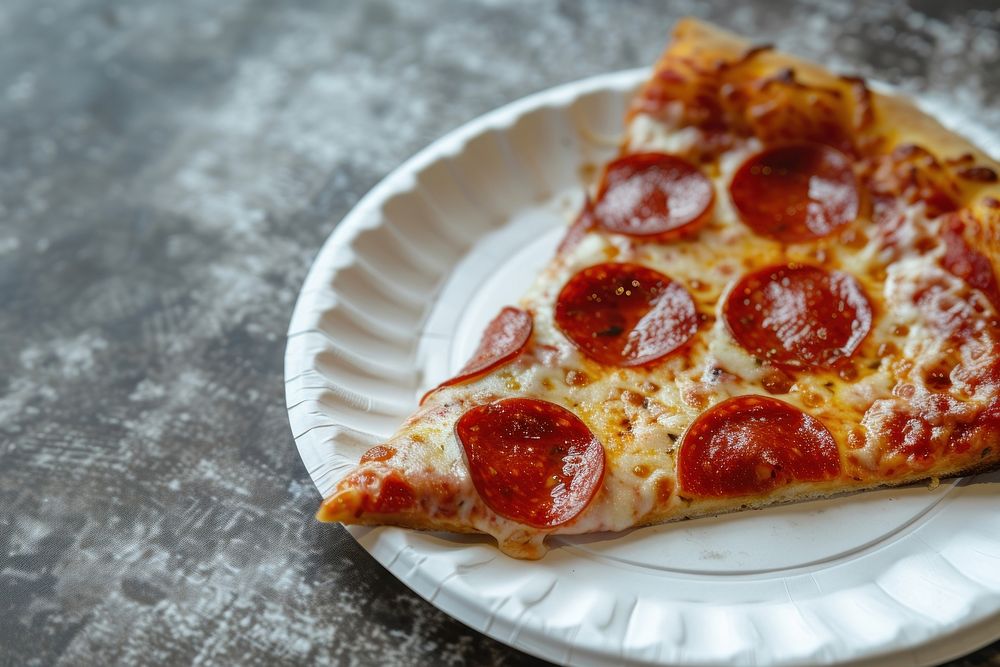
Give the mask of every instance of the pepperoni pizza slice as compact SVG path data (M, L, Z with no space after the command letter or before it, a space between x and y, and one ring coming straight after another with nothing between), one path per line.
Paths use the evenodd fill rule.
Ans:
M1000 289L996 274L1000 240L1000 194L996 162L901 99L872 92L861 79L840 76L692 20L685 20L629 111L620 156L606 165L551 262L519 304L506 307L489 324L473 357L459 374L425 395L417 412L386 442L368 451L319 509L320 520L488 534L512 557L538 558L547 535L607 531L1000 468Z

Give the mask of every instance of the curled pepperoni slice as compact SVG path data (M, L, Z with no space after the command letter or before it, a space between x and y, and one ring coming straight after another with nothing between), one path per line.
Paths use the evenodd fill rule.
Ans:
M585 200L582 208L577 218L571 225L557 248L557 254L562 254L568 252L581 242L589 231L595 227L596 221L594 215L593 204L588 195Z
M737 171L730 186L731 198L742 221L757 233L787 243L803 242L826 236L855 219L859 209L859 193L851 163L847 156L832 147L809 143L787 145L767 149L749 158Z
M964 236L964 223L956 218L945 225L942 235L945 243L945 253L941 260L943 267L951 273L965 281L970 286L981 291L990 301L999 312L1000 310L1000 288L991 263L988 257L969 246Z
M639 265L623 263L605 263L586 268L574 275L562 289L557 299L555 310L555 324L585 355L601 363L616 366L638 366L654 362L679 348L688 341L698 328L698 317L693 300L684 288L663 274Z
M471 358L459 372L457 376L443 383L452 384L463 381L473 376L480 375L512 359L520 353L530 337L533 326L533 320L531 314L519 308L505 307L489 324L485 330L479 345Z
M471 358L455 376L445 381L425 394L420 401L421 405L431 393L443 387L461 383L480 376L507 362L511 361L521 353L530 337L533 329L533 319L530 313L518 308L506 307L488 324L478 347Z
M595 206L595 215L604 229L612 232L641 237L668 237L695 229L708 217L714 202L714 190L711 182L697 167L678 157L659 153L641 153L618 158L607 166L599 189Z
M873 316L871 305L857 281L846 273L826 270L812 266L790 264L768 267L744 276L733 288L723 306L723 317L730 331L739 344L756 357L788 369L830 369L848 359L855 351L870 329Z
M603 446L585 424L571 412L555 404L537 399L511 398L472 408L457 421L456 434L465 451L473 484L483 501L498 514L514 521L539 528L551 528L568 522L581 513L593 499L603 481L605 458Z
M785 402L759 395L744 395L723 401L699 416L688 429L681 444L677 460L678 480L682 493L703 497L732 497L763 493L794 481L819 481L833 478L840 473L839 451L833 437L822 423Z

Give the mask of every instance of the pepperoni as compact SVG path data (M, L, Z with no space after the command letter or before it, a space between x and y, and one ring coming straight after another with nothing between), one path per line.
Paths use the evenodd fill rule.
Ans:
M794 481L818 481L832 479L840 473L839 451L833 437L822 423L785 402L759 395L743 395L725 400L702 414L689 427L682 441L677 460L678 480L682 494L705 497L732 497L763 493Z
M383 477L371 470L362 470L346 478L344 482L354 487L364 489L365 491L357 506L352 508L356 518L366 513L388 514L400 512L413 508L417 502L414 490L398 471L391 471ZM335 505L327 509L329 503L337 501L339 496L335 495L324 503L321 513L328 516L342 511L342 506Z
M478 347L471 358L455 377L446 380L423 396L420 402L422 404L430 394L443 387L461 383L481 376L497 367L514 359L522 352L531 335L533 327L533 319L530 313L518 308L506 307L488 324Z
M511 520L539 528L551 528L572 520L586 508L602 485L605 465L604 448L585 424L571 412L555 404L537 399L510 398L472 408L457 421L456 434L465 451L473 484L483 501L496 513Z
M787 369L831 369L846 361L855 351L870 329L873 315L871 305L857 281L848 274L805 265L790 264L768 267L744 276L732 289L723 307L723 316L732 335L752 355Z
M565 235L557 248L557 254L562 254L567 252L579 244L588 232L595 227L596 223L593 208L593 204L588 195L585 200L584 205L577 218L574 222L567 230Z
M667 238L695 229L708 218L714 202L714 191L712 183L697 167L678 157L659 153L640 153L619 158L607 165L598 193L594 212L602 227L609 231L632 236Z
M758 234L786 243L802 242L826 236L855 219L859 209L859 193L850 159L838 150L824 145L807 143L774 147L756 154L743 163L736 173L730 186L731 197L741 220Z
M698 317L693 300L684 288L664 275L640 265L620 263L605 263L586 268L574 275L563 288L557 299L555 310L555 325L586 355L599 363L615 366L638 366L655 362L685 344L698 329Z
M412 487L397 473L391 472L383 481L380 493L374 503L366 502L364 510L368 512L381 513L396 513L412 508L415 504L415 495Z
M373 462L385 462L392 458L396 453L395 448L385 445L378 445L371 448L364 453L360 460L361 464Z
M1000 288L991 263L988 257L969 246L964 237L964 223L956 218L945 225L942 236L945 244L945 253L941 260L943 268L965 281L970 286L981 291L990 301L999 312L1000 310Z
M523 349L531 335L533 324L533 319L530 313L521 309L507 306L488 324L478 347L471 358L459 372L457 376L444 384L453 384L484 373L516 357Z

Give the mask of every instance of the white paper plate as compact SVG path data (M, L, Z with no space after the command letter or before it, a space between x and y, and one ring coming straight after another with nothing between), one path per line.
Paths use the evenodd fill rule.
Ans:
M868 663L883 665L928 665L961 655L1000 636L1000 475L942 484L938 489L906 488L631 531L624 534L563 538L541 562L521 562L502 555L488 539L382 528L350 530L362 546L414 591L464 623L514 647L557 662L585 665L668 663L679 665ZM627 100L648 71L634 70L587 79L528 97L471 122L425 149L378 184L336 228L310 270L289 326L286 360L287 402L291 426L302 460L324 496L367 448L391 434L416 405L421 393L460 367L475 346L485 324L503 304L515 302L552 253L567 217L580 204L585 164L599 164L613 155Z

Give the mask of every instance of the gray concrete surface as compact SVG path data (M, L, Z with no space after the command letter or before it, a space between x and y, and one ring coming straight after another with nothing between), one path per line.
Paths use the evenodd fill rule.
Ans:
M298 289L321 242L361 195L409 155L466 120L523 95L592 74L648 64L657 56L675 17L699 15L847 71L881 78L976 110L987 124L1000 128L1000 13L995 2L700 2L271 2L263 0L147 2L5 0L0 12L0 665L264 664L532 665L540 662L471 631L424 602L385 572L338 526L317 525L311 518L319 499L295 453L283 406L283 336ZM1000 666L1000 642L955 664Z

